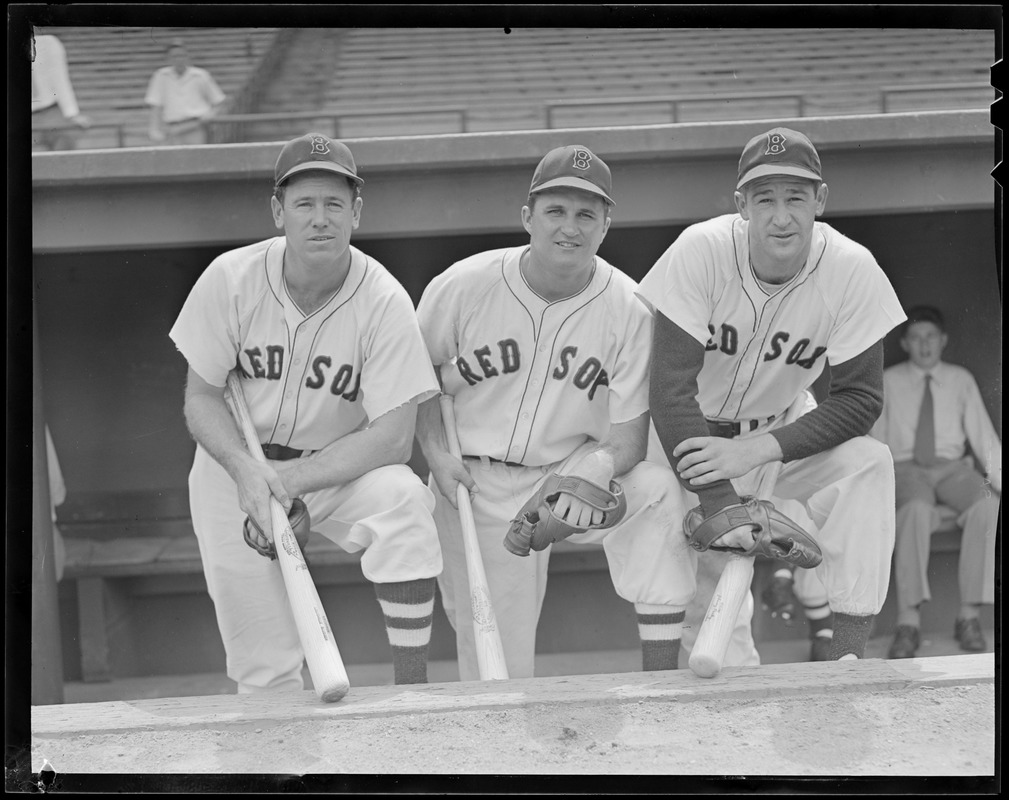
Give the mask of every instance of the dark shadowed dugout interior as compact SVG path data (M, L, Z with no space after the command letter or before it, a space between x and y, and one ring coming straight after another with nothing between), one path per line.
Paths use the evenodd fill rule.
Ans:
M763 121L453 135L349 142L365 181L363 219L353 243L389 268L417 302L428 280L456 260L478 251L527 242L519 217L534 166L544 152L559 144L582 143L607 160L613 169L616 209L600 254L638 280L687 224L731 210L737 155L748 138L779 123L805 131L819 148L830 193L824 219L874 252L905 306L933 302L945 311L951 339L946 358L973 371L997 429L1001 433L1001 281L996 259L994 133L985 110ZM268 207L278 143L253 143L190 149L131 149L33 155L32 224L44 412L58 450L69 495L59 517L71 529L75 520L122 516L135 497L152 525L186 517L186 479L194 448L181 414L186 365L167 334L194 281L216 254L276 234ZM123 674L147 674L142 645L135 660L118 664ZM887 363L902 357L894 333L887 340ZM74 676L75 645L64 646L68 677ZM434 640L435 653L452 645L443 630ZM631 627L616 646L635 645ZM213 641L213 618L205 635Z

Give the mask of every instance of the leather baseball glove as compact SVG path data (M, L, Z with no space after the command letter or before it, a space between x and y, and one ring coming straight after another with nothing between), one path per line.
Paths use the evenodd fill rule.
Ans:
M822 552L813 538L797 524L775 508L771 502L748 496L741 498L741 503L728 506L704 519L700 506L693 509L684 518L684 531L692 548L701 551L712 549L732 552L749 556L763 555L790 563L797 567L809 569L817 566L822 560ZM753 547L744 550L716 545L717 541L731 529L751 525L753 536Z
M304 555L305 548L307 544L311 526L311 521L307 507L301 499L295 498L288 513L288 518L293 532ZM251 517L247 516L243 524L243 533L246 543L262 555L274 561L277 557L275 547L273 543Z
M528 556L530 550L542 551L554 543L588 530L609 528L619 523L626 512L626 500L621 486L615 481L611 481L609 490L577 476L562 476L555 473L547 478L536 493L527 501L511 524L504 540L504 547L515 555ZM569 494L605 513L602 522L584 527L575 526L558 517L552 509L561 493Z

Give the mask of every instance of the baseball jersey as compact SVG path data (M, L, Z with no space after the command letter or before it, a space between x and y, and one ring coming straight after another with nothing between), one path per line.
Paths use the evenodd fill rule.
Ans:
M161 106L163 119L167 122L173 122L202 117L212 110L213 106L223 102L226 97L208 71L197 67L188 66L181 76L169 65L156 71L150 81L145 99L146 105Z
M604 440L611 426L638 417L648 409L648 363L651 339L651 318L634 293L636 283L598 256L588 285L571 297L550 303L534 292L520 272L520 260L527 246L487 251L458 262L430 282L418 307L418 317L433 363L440 366L445 392L454 395L458 433L463 454L485 456L537 467L562 460L589 439Z
M322 307L305 317L287 293L283 272L286 238L277 237L221 254L199 277L169 334L194 371L206 382L223 388L229 371L239 366L247 403L262 443L276 443L303 450L317 450L412 400L420 402L438 393L438 384L419 329L411 298L399 282L379 263L351 245L351 264L343 285Z
M732 213L689 226L665 252L640 283L639 295L651 309L657 310L705 346L704 365L698 377L698 404L706 417L728 419L756 419L782 414L800 392L810 387L828 362L836 364L849 360L882 338L906 318L891 284L868 250L822 222L814 223L810 253L804 266L786 285L766 287L755 276L749 259L748 222Z

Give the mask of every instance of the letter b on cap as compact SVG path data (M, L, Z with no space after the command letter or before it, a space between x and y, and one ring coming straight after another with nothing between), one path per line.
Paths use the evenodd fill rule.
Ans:
M592 154L586 150L582 149L576 149L573 154L573 167L582 170L588 170L590 167L590 163L592 158Z
M768 140L765 155L782 155L785 151L785 147L786 137L780 133L770 133L766 136Z

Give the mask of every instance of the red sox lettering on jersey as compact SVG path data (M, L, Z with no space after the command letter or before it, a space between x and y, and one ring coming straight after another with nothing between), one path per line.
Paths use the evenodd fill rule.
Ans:
M341 288L323 306L306 317L287 293L283 272L285 238L278 237L226 253L214 261L200 277L197 290L191 293L171 334L195 370L206 382L222 386L230 369L239 368L250 413L262 440L304 450L317 450L412 399L430 395L434 378L409 296L383 266L352 246L350 271ZM226 325L219 324L220 308L229 308Z
M788 283L776 287L758 281L750 264L746 221L733 213L688 227L661 257L659 265L641 281L639 296L705 345L705 363L698 379L698 402L707 417L730 419L754 419L782 414L797 394L811 386L827 363L843 363L885 336L900 308L891 308L892 289L869 251L822 222L815 222L810 253L804 266Z
M634 295L635 283L597 256L590 283L576 296L549 303L533 292L521 276L519 265L524 246L481 253L454 265L431 281L417 310L433 363L440 365L445 392L453 395L462 452L532 465L548 464L561 460L589 438L603 440L611 424L631 420L647 410L647 361L651 332L650 316Z

